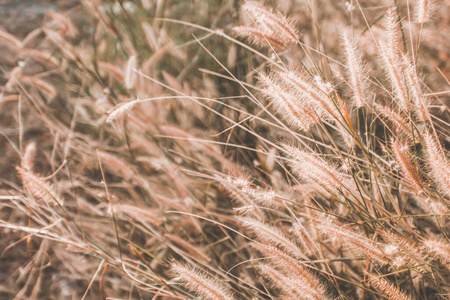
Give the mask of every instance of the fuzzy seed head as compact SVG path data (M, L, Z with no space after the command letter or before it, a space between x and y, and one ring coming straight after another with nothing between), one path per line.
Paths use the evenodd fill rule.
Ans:
M50 205L54 205L60 202L57 197L54 189L48 182L38 175L35 174L31 171L22 167L17 166L16 169L25 187L37 200L46 202Z
M304 287L304 291L314 296L314 299L325 299L327 298L325 289L317 278L308 270L307 265L300 264L298 260L293 258L285 252L277 247L269 245L264 245L254 244L253 246L259 250L270 258L274 265L281 270L283 274L290 278L295 278L303 284L300 284Z
M21 167L27 170L31 171L33 170L34 162L36 154L36 143L34 142L30 142L26 147L21 162Z
M260 239L279 247L285 251L290 255L295 258L305 258L305 255L301 251L299 247L284 234L278 229L272 226L263 223L251 218L242 218L241 220L244 227L248 228L256 234Z
M428 113L429 99L423 95L422 88L419 79L418 73L415 65L411 58L409 58L405 55L403 55L403 60L405 67L405 72L409 89L411 92L414 108L414 112L420 121L425 122L430 118Z
M280 81L293 97L299 98L305 103L312 107L321 120L332 120L339 119L340 112L330 96L326 94L326 92L321 90L314 85L312 81L302 76L294 71L285 71L277 74Z
M357 253L362 254L371 258L383 265L385 265L388 261L385 255L379 248L377 244L373 242L366 237L360 234L348 229L338 226L330 221L326 221L319 225L318 224L318 228L321 232L329 237L339 241L340 243L345 245L350 251Z
M415 17L416 23L422 24L430 21L431 13L432 15L432 0L417 0L417 2L415 8Z
M367 102L366 90L368 84L368 80L364 66L362 62L361 55L356 48L356 41L350 37L349 33L345 33L342 38L343 41L346 60L346 67L350 85L352 89L353 96L352 97L354 106L358 108L363 107Z
M399 166L403 176L404 176L406 182L410 184L413 190L417 194L421 194L423 191L424 184L422 179L415 166L411 160L407 145L403 145L398 141L393 141L391 144L392 150L394 154L395 159Z
M275 105L286 120L299 129L307 131L315 124L319 122L320 117L312 106L302 98L295 95L290 88L279 80L278 76L272 76L260 75L260 82L263 86L265 96L274 102Z
M389 107L381 105L375 102L374 107L375 111L381 115L389 121L393 126L396 131L402 133L403 135L411 137L411 134L409 130L409 122L407 118L401 113L399 113L395 111Z
M327 189L331 189L336 190L343 187L344 178L344 174L338 171L334 165L330 164L317 154L303 151L295 147L287 145L283 145L286 153L292 159L289 163L296 175L304 179L318 184Z
M179 279L185 282L186 288L196 294L203 299L218 300L230 300L234 298L233 294L229 288L212 277L206 273L196 268L178 263L174 263L172 266L172 270L177 274Z
M443 241L428 239L423 244L424 247L427 252L438 257L445 262L449 264L450 264L450 245L447 243Z
M384 41L385 45L394 56L398 55L399 51L400 39L400 27L398 21L398 13L396 8L392 6L385 14L385 29L386 35Z
M268 8L260 7L248 2L242 6L242 10L249 16L254 25L255 26L243 26L235 27L234 30L237 34L248 38L256 44L262 46L269 44L276 50L284 49L286 45L295 44L299 41L299 36L297 31L290 21L280 14L274 12Z
M301 277L287 276L282 273L269 265L265 264L261 264L257 266L259 271L267 280L269 280L271 284L280 289L282 296L279 298L286 299L312 299L310 300L328 299L327 297L322 295L318 294L316 290Z
M407 88L405 82L404 70L404 66L401 62L398 54L386 45L382 44L380 47L382 60L383 60L384 64L383 64L386 71L387 77L393 90L394 94L394 100L400 108L405 111L409 111L409 102Z
M135 55L132 55L128 60L125 71L125 87L128 89L132 89L135 85L137 77L135 71L132 69L136 69L137 65L136 59L137 60Z
M366 274L368 277L370 284L374 287L379 291L383 292L389 299L396 300L410 300L411 298L406 294L383 278L367 273Z
M120 103L111 110L109 111L109 115L106 120L107 123L110 123L127 115L136 103L136 101L132 101L130 102Z
M449 160L445 155L442 148L437 140L430 133L426 133L422 136L424 137L425 150L426 148L427 161L431 171L431 177L433 178L441 192L450 198L450 164Z

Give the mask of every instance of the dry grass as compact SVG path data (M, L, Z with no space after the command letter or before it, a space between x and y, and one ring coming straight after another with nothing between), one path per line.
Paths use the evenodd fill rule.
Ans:
M67 12L48 12L42 26L21 39L1 29L0 46L7 59L1 59L5 73L0 97L2 146L0 193L1 299L447 299L450 276L449 210L450 202L449 118L450 86L449 3L424 1L281 1L277 3L220 1L83 1Z

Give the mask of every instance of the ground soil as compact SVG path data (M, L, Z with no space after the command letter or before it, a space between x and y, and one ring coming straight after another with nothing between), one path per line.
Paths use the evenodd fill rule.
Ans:
M41 25L41 24L46 12L50 10L57 11L69 9L75 5L78 1L74 0L0 0L0 26L10 33L18 37L23 38L30 32Z

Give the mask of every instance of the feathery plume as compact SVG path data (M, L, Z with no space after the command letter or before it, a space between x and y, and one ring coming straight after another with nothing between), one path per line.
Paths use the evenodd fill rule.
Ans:
M250 42L259 47L266 47L268 42L274 50L281 50L285 48L283 41L276 36L270 35L266 32L264 32L258 28L247 26L237 26L233 28L233 30L237 36L247 38Z
M326 291L318 279L303 265L296 259L289 255L285 252L277 247L269 245L252 244L252 246L266 255L270 258L274 265L281 270L287 277L294 278L302 282L302 286L312 295L316 298L321 299L326 299Z
M307 131L310 127L319 122L320 117L310 104L306 103L302 97L298 97L290 92L289 88L279 83L277 77L273 76L268 76L261 74L259 78L264 88L265 96L272 100L277 108L278 107L287 120L299 129Z
M388 78L395 95L395 100L401 109L408 111L409 107L408 92L405 84L404 73L404 66L401 62L400 57L400 37L399 26L397 22L397 10L393 8L386 12L385 16L386 20L386 36L380 44L381 57L384 63L384 67L387 73Z
M429 253L438 257L443 261L449 264L450 264L450 246L447 242L430 239L427 239L429 240L424 241L423 245L426 251Z
M385 240L389 242L392 245L398 247L398 251L394 260L394 265L399 268L407 264L414 266L419 266L416 270L423 272L427 272L429 268L425 265L424 267L419 265L422 265L427 262L427 256L418 245L412 242L407 239L400 236L388 230L384 230L382 233Z
M23 183L25 188L38 200L46 202L50 205L54 205L61 202L57 199L56 193L51 185L41 177L35 174L31 171L20 166L16 166L16 169Z
M395 129L396 130L402 133L407 136L411 137L411 134L409 128L409 121L402 114L398 113L389 107L381 105L375 102L374 107L375 111L386 118L394 127Z
M410 300L411 298L399 289L393 285L383 278L374 275L369 273L366 273L370 283L373 287L377 288L377 290L382 292L391 299L394 300Z
M264 213L259 206L255 204L254 193L255 191L252 186L251 183L245 175L241 175L239 176L227 176L224 178L221 176L216 176L217 179L225 189L235 200L244 205L244 206L234 209L236 214L245 215L252 215L257 218L264 218Z
M414 63L411 58L409 58L405 55L403 55L403 60L406 67L405 72L409 88L411 92L413 100L414 110L415 114L418 116L421 121L426 122L429 118L428 110L429 100L423 95L421 86L419 81L419 77Z
M128 89L132 89L135 85L137 77L135 71L132 70L135 69L136 69L136 64L137 64L136 60L136 55L131 55L127 62L125 72L125 80L124 78L125 83L125 87Z
M278 194L275 190L269 189L253 189L252 191L252 195L253 201L257 203L262 206L272 208L280 208L284 207L283 201L284 200L280 199L280 194Z
M385 29L386 35L384 41L384 43L390 52L391 56L396 56L401 52L399 47L400 43L400 33L398 19L398 13L396 8L392 6L385 14Z
M443 152L443 150L438 141L434 138L432 134L427 132L423 135L426 151L427 161L431 170L431 177L433 178L441 192L450 197L450 163L449 161Z
M308 284L305 284L305 280L302 278L287 276L283 274L274 268L266 264L259 264L258 268L261 274L271 282L275 287L279 288L282 294L282 299L310 299L312 300L327 299L327 298L317 294L317 291Z
M257 27L263 28L264 30L271 31L276 35L280 37L282 40L293 44L297 42L299 37L297 31L288 19L279 13L275 13L271 10L266 8L259 7L249 2L242 6L242 7L256 23Z
M264 46L268 43L276 50L284 49L288 44L295 44L298 42L299 36L297 31L288 19L278 13L278 15L269 9L257 6L251 3L247 3L242 6L242 10L246 12L254 23L254 26L239 26L232 29L239 35L250 39L251 41L260 46Z
M271 243L281 248L291 255L296 258L306 258L304 254L300 250L300 248L280 231L276 228L263 223L251 218L242 218L241 221L244 227L246 227L253 231L259 238L269 243Z
M325 81L321 76L317 75L313 77L315 78L314 79L315 85L323 92L327 95L331 94L335 90L333 86L330 82Z
M34 162L36 154L36 143L33 141L28 144L25 149L24 154L22 157L21 162L21 167L25 169L26 170L32 171L33 170Z
M400 61L399 56L390 49L385 45L383 44L380 46L381 50L381 56L383 60L384 64L384 68L386 69L388 79L395 94L395 98L394 99L401 109L407 111L409 110L409 102L407 90L405 83L403 72L403 66Z
M385 240L398 246L403 254L406 254L413 258L419 260L424 261L426 260L426 256L424 256L422 252L418 246L414 243L396 234L391 231L386 230L382 232L385 239Z
M417 0L417 2L415 8L415 19L416 23L422 24L428 22L432 13L432 0Z
M417 197L415 200L416 204L427 213L435 215L444 215L448 214L450 210L449 209L445 204L437 200L432 199L428 197L427 198L421 197ZM435 222L437 226L440 226L438 221L434 218L431 219Z
M298 97L311 106L317 112L321 119L331 119L329 120L339 119L340 114L338 109L331 98L327 95L325 91L320 90L309 80L294 71L284 71L277 74L280 82L282 82L294 97Z
M129 113L138 100L134 100L136 101L124 102L120 103L109 111L108 112L109 114L106 120L107 124L108 123L114 122L113 121L123 117Z
M339 134L339 140L341 140L348 149L353 148L355 145L355 138L349 130L341 123L337 123L336 125L337 129L337 133Z
M296 175L304 179L314 182L327 189L331 188L336 190L343 187L344 178L344 174L340 173L335 166L331 165L318 155L314 153L309 153L292 146L284 145L284 149L291 159L289 163Z
M406 182L410 184L416 194L421 194L423 191L424 184L422 179L415 166L411 160L410 157L407 145L403 145L398 141L393 141L391 144L395 159L399 166L404 177Z
M240 201L249 204L257 203L266 207L272 207L272 208L284 206L281 200L278 199L279 196L274 189L264 189L256 186L251 183L247 178L243 176L237 177L227 176L226 180L229 181L226 183L221 181L223 186L228 190L234 195L240 198L243 197L249 201ZM230 187L230 183L234 187L232 188ZM236 189L239 190L236 194Z
M124 77L123 70L117 66L111 63L99 61L98 63L99 67L105 70L114 78L118 81L120 82L124 82Z
M256 186L252 184L250 180L245 176L234 177L232 176L226 176L226 182L220 178L218 178L222 185L234 195L237 199L244 197L248 201L240 201L247 204L252 204L256 203L262 205L266 207L277 208L284 207L282 201L277 198L279 196L274 189L264 189Z
M353 92L353 102L354 106L358 108L363 107L367 103L366 90L368 84L368 80L364 66L361 58L361 54L357 52L355 40L350 37L349 33L344 33L343 38L342 36L345 51L346 61L346 66L350 84Z
M287 276L283 275L283 274L267 264L259 264L257 267L262 276L269 280L272 285L280 289L284 297L287 297L290 293L295 293L296 287L292 284Z
M300 224L296 222L291 230L292 233L296 236L298 241L309 257L310 256L315 255L317 251L314 245L314 242L305 228Z
M249 182L248 182L243 178L242 177L237 179L236 178L231 176L227 176L225 179L219 176L216 176L216 178L230 195L236 200L245 205L250 205L254 204L249 194L244 192L243 189L248 189ZM239 184L244 184L244 186L243 186Z
M441 215L445 215L449 213L449 208L444 204L438 201L430 200L432 199L428 198L425 201L425 202L428 206L427 211L431 212L433 214Z
M350 251L362 254L371 258L384 265L388 263L387 257L383 253L378 247L377 243L373 242L368 238L349 229L344 228L333 223L329 221L326 221L316 227L324 234L333 239L346 246Z
M234 299L233 294L229 288L217 280L213 278L208 274L194 267L177 263L172 264L172 270L178 275L180 280L184 281L187 289L193 292L200 297L207 299L216 300L229 300Z

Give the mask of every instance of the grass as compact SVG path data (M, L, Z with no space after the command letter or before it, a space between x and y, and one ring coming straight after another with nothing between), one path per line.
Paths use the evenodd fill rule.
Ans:
M0 48L11 57L5 64L5 80L0 101L2 108L1 132L4 140L0 189L0 221L3 275L0 294L4 299L303 299L446 299L448 295L450 252L449 238L450 162L448 155L449 110L448 21L445 9L435 10L431 1L379 2L279 1L277 8L273 3L246 2L164 1L117 2L85 0L67 12L50 12L43 25L21 40L4 31L0 31Z

